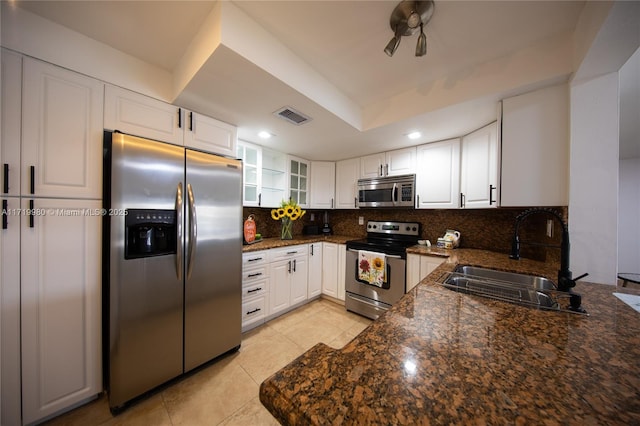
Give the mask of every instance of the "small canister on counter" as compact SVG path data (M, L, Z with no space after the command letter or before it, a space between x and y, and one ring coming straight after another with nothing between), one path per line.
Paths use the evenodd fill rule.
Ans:
M245 220L243 229L244 239L244 244L249 244L255 241L256 237L256 224L254 220L254 216L250 214L246 220Z

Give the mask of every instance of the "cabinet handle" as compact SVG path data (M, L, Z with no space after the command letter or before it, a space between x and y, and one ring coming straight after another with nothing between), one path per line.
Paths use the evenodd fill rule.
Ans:
M329 208L333 209L334 207L334 200L332 197L331 202L331 207Z
M311 256L315 255L314 254L314 244L311 244L310 249L311 247Z
M259 195L258 193L258 205L260 208L261 204L261 194L262 196L261 192Z
M6 200L2 200L2 229L8 229L8 211L7 213L8 205L8 201Z
M357 208L357 197L354 197L354 208Z
M490 197L489 202L490 206L495 202L497 201L495 199L494 201L492 197L493 193L493 190L497 189L496 188L496 187L490 184Z
M248 273L247 278L252 278L257 276L261 276L262 274L262 272L260 272L258 273L249 274Z
M286 255L290 255L295 254L298 252L296 251L290 251L286 253L288 254Z
M289 261L288 264L288 273L291 273L291 269L292 265L291 266L291 261Z
M460 196L460 207L463 208L465 207L465 197L463 193L461 191Z
M35 194L35 166L30 166L30 194Z
M247 293L251 293L256 292L262 290L262 288L260 287L253 289L247 291Z
M189 115L190 118L189 123L189 130L192 131L193 131L193 112L190 112Z
M260 311L261 309L259 308L257 308L251 311L249 311L245 314L250 315Z
M178 128L182 128L182 109L180 108L178 108Z
M249 262L258 261L264 259L261 257L257 257L259 258L252 258L247 260L247 262Z
M33 212L34 208L34 200L30 200L29 203L29 211L30 209L29 216L29 226L30 228L34 228L34 216Z
M416 201L417 205L415 206L418 208L420 207L420 203L419 194L415 197L417 198Z
M389 172L389 165L387 164L385 164L385 176L388 176Z
M293 263L293 271L295 274L296 270L296 261L294 258Z
M3 169L3 194L7 194L9 190L9 164L5 163L4 162Z
M380 169L379 176L383 176L383 166L384 165L380 164Z

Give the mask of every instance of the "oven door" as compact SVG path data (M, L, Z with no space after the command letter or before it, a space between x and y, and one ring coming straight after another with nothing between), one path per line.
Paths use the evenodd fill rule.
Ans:
M405 293L406 260L396 256L386 255L386 260L388 275L388 288L383 288L368 284L358 280L358 250L348 249L346 253L346 268L345 287L347 299L349 299L349 293L358 296L372 303L377 304L381 303L389 306L400 300Z

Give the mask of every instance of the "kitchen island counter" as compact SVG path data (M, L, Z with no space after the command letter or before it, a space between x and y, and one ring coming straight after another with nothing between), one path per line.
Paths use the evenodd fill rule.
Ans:
M450 291L439 284L458 263L542 275L555 280L557 269L551 265L524 259L513 261L505 254L479 250L453 249L446 261L387 312L341 349L333 349L320 343L263 382L260 388L260 401L282 424L622 424L640 424L640 314L611 294L615 291L632 293L635 289L579 282L574 290L583 295L583 306L590 316L540 310Z

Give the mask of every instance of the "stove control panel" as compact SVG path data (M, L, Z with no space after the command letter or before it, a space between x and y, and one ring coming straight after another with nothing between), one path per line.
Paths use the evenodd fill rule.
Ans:
M367 221L367 233L394 235L420 236L420 224L415 222L395 222L389 221L385 222L375 221Z

